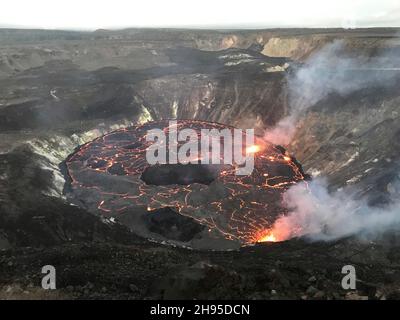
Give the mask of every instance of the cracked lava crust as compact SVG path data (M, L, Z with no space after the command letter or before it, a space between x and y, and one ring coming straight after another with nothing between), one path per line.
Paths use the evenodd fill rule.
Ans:
M285 214L286 210L282 203L282 194L291 185L306 178L300 164L281 147L273 145L257 137L255 139L255 146L249 146L254 154L254 169L251 175L236 175L234 165L179 164L149 165L146 159L146 150L152 142L146 142L147 131L156 127L168 133L168 119L144 124L114 131L98 138L80 147L65 160L66 172L69 182L66 188L66 195L69 201L88 210L93 213L102 215L110 223L116 220L127 226L135 233L143 237L157 241L200 249L228 249L259 241L265 237L265 233L280 215ZM192 128L200 135L200 129L228 129L232 131L233 127L217 123L191 120L178 120L178 129ZM179 141L178 146L185 143Z

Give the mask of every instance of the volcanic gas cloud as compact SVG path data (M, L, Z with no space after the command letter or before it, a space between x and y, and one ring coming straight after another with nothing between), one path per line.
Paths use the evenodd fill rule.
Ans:
M280 240L279 236L268 232L275 220L287 211L282 204L282 194L292 185L299 181L304 180L305 176L296 159L288 155L284 149L257 138L254 145L246 146L247 152L255 153L254 169L251 175L235 175L235 166L222 164L224 155L221 149L221 165L199 163L200 159L196 162L189 164L163 164L149 165L145 156L151 142L146 142L146 133L153 128L160 128L169 133L168 121L158 121L115 131L100 137L82 146L66 160L67 174L71 181L66 195L74 203L102 216L119 220L139 235L158 240L192 244L205 237L230 240L243 244L261 241L271 241ZM192 128L200 135L200 129L235 129L229 126L217 123L189 120L178 120L178 129ZM226 142L221 138L222 145Z

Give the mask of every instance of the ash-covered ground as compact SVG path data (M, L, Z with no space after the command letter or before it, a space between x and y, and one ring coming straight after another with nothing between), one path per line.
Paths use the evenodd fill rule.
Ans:
M83 298L96 299L214 298L225 299L398 299L400 292L400 262L396 207L400 192L399 160L400 114L400 40L396 29L330 30L231 31L149 30L97 31L91 33L2 29L0 33L0 289L0 298L53 299ZM369 216L375 218L376 208L381 208L392 228L373 230L371 223L354 226L349 214L346 232L342 232L328 220L316 230L320 235L311 239L305 233L282 242L260 243L231 250L195 250L159 241L151 241L121 221L95 214L91 207L98 208L98 199L72 204L70 184L66 174L65 161L83 145L113 131L163 119L193 119L243 128L255 128L258 135L268 137L294 155L312 179L325 178L327 191L334 195L341 190L354 195L352 207L358 207L358 198L367 203ZM152 221L152 230L168 239L186 235L175 231L180 225L194 227L183 221L170 226L171 220L158 218ZM41 287L41 267L52 264L57 269L57 290L44 291ZM345 291L341 285L343 265L353 265L357 272L357 289ZM157 216L175 217L167 207ZM373 237L359 234L362 228L375 232ZM334 203L341 210L340 202L329 199L328 204ZM394 209L387 215L386 206Z

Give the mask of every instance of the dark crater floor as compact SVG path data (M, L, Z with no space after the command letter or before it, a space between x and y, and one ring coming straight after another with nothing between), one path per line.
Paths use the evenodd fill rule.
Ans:
M219 175L219 171L217 166L197 164L176 164L168 164L149 166L142 172L141 178L147 185L171 185L175 184L182 185L187 185L195 183L210 185Z

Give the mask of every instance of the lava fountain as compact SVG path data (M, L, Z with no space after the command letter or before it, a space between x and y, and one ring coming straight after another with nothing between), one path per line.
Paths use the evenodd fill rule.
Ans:
M169 133L168 120L158 121L114 131L98 138L80 147L66 159L65 164L69 183L66 189L67 198L73 203L105 218L113 218L128 226L131 230L141 236L161 241L167 241L196 247L196 243L204 243L204 239L223 239L243 244L265 241L278 241L283 239L277 230L270 231L277 219L287 212L282 202L282 195L290 186L305 179L301 166L284 148L269 143L260 138L256 138L254 145L245 146L247 153L254 153L254 169L250 175L235 175L235 165L208 165L199 163L179 164L163 164L149 165L146 159L146 151L152 142L146 141L146 135L149 129L159 128ZM178 120L178 129L191 128L200 134L201 129L235 130L234 128L223 124L192 120Z

